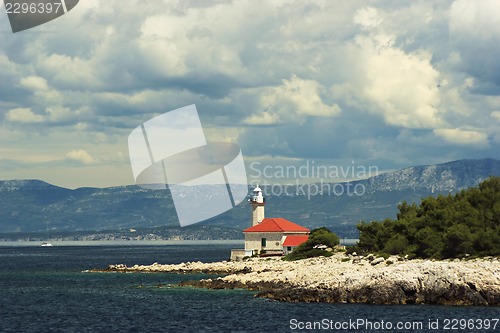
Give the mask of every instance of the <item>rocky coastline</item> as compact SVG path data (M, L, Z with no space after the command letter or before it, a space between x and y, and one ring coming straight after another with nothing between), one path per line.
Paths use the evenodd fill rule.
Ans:
M129 267L122 264L110 265L104 272L137 272L152 273L156 272L187 273L207 273L224 275L223 277L183 282L179 285L215 289L228 289L241 288L258 291L257 296L281 301L294 302L362 303L375 304L418 304L500 306L500 258L492 258L436 261L430 260L409 260L397 257L391 257L385 260L371 255L364 257L337 253L331 257L320 257L291 262L283 261L279 258L252 258L242 261L227 261L211 263L191 262L174 265L163 265L156 263L144 266L136 265Z

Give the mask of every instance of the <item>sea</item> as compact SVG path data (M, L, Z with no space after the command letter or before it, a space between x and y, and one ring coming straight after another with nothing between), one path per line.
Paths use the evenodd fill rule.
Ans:
M227 259L230 251L236 245L229 242L180 242L163 243L147 242L103 242L99 243L61 243L51 247L31 246L21 243L0 245L0 332L237 332L491 332L500 332L500 307L475 307L415 305L386 306L358 304L288 303L253 297L256 292L244 290L209 290L176 286L181 281L216 276L203 274L127 273L91 273L86 270L106 268L110 264L122 263L127 265L161 263L178 263L190 261L213 262Z

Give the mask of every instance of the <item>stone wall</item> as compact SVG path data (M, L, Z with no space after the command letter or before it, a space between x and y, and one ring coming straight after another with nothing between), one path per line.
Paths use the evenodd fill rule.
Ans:
M282 250L281 242L283 234L278 232L254 232L250 233L245 233L245 250L259 250L257 251L266 250ZM261 246L261 242L262 238L266 238L266 246L264 247Z

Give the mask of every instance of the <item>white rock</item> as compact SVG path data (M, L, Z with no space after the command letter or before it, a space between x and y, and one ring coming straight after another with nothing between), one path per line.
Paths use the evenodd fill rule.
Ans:
M377 257L379 258L376 258L371 261L371 265L374 266L385 261L385 259L381 257Z

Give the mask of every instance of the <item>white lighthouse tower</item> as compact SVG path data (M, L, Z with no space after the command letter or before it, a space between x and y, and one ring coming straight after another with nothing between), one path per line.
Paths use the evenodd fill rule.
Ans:
M253 195L251 199L249 199L249 201L252 206L252 226L254 226L260 223L261 223L264 218L264 211L265 199L262 194L262 191L258 185L257 185L253 191Z

